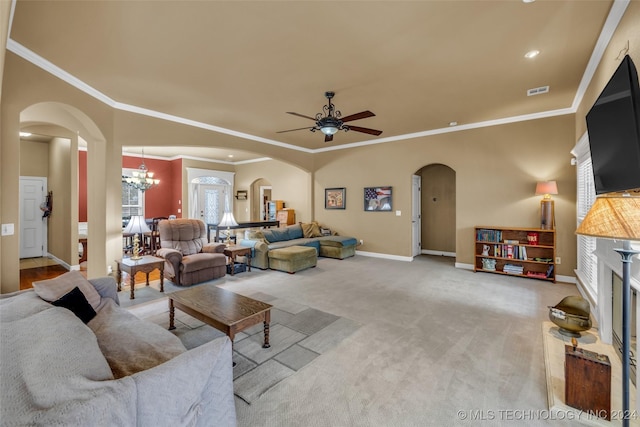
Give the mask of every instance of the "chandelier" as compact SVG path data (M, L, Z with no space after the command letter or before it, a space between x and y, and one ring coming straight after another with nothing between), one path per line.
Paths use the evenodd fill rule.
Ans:
M143 192L154 186L159 184L160 180L153 178L154 173L148 171L144 162L144 150L142 150L142 163L137 170L131 172L132 176L123 177L123 180L130 186Z

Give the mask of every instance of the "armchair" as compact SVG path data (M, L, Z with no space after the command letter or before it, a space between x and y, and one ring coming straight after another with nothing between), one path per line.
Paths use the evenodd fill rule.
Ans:
M165 277L169 277L177 285L186 286L223 277L226 273L226 257L223 253L225 245L221 243L207 243L207 233L205 224L201 220L193 219L177 219L173 220L163 220L159 222L158 229L160 240L160 248L156 251L157 256L165 259Z

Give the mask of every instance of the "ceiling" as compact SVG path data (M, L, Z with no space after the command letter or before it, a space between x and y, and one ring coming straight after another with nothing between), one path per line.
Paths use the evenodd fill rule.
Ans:
M528 4L520 0L426 1L99 1L17 1L13 17L9 43L27 49L116 102L196 122L200 125L247 134L245 138L312 151L375 140L393 141L417 133L449 128L450 121L461 127L477 123L571 108L613 1L536 1ZM331 143L325 143L323 134L306 130L284 133L278 131L314 125L313 121L285 113L294 112L313 117L326 104L325 91L335 91L334 105L345 116L369 109L376 115L349 124L382 130L380 137L354 132L338 132ZM263 153L196 148L167 151L147 146L144 153L170 156L183 154L234 161L263 157ZM527 96L527 89L550 86L547 94ZM536 48L541 54L530 60L524 54Z

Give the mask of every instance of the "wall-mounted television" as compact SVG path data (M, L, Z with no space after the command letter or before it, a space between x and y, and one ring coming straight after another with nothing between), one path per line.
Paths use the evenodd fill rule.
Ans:
M596 194L625 191L640 188L640 88L637 70L630 56L626 55L587 115L586 118L592 161Z

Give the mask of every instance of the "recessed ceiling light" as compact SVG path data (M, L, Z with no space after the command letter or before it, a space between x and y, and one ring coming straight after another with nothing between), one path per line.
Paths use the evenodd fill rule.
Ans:
M536 0L522 0L524 4L525 3L532 3Z
M23 131L19 132L19 136L22 137L28 137L32 135L32 133L26 132L21 132Z
M540 53L540 51L538 50L532 50L528 52L524 55L524 57L529 59L533 58L539 55Z
M451 121L450 123L449 121L449 126L455 126L459 123L456 121Z
M233 154L229 154L228 157L228 158L232 158L235 156Z

